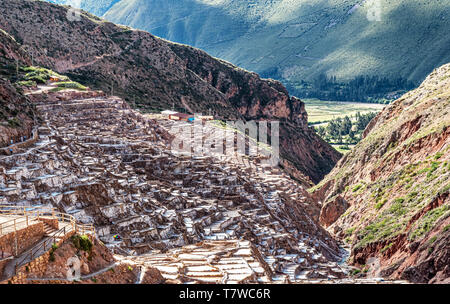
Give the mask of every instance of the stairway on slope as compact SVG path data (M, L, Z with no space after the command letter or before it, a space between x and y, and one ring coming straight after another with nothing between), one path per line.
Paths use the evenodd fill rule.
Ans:
M0 282L7 280L16 275L17 269L38 258L47 252L51 249L53 244L58 244L64 237L64 235L59 234L57 229L54 228L44 222L44 237L39 241L27 250L18 256L10 260L5 266L1 277L0 278ZM72 230L72 226L67 224L61 224L66 228L63 233L67 234Z

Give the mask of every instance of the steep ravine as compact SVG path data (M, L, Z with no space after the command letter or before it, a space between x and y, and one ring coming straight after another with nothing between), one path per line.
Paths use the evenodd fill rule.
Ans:
M364 134L365 138L348 154L343 158L326 178L316 187L312 189L314 198L323 202L320 221L331 233L351 246L352 250L350 262L368 270L368 274L375 276L379 275L393 279L406 279L413 282L424 283L450 282L450 201L449 197L450 179L450 63L436 70L427 78L419 88L406 94L382 111L370 124Z

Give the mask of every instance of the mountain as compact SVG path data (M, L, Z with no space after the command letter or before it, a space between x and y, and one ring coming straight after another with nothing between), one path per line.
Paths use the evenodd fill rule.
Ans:
M113 5L101 16L110 21L149 31L153 34L169 40L198 47L213 55L268 77L280 80L288 86L291 93L301 97L312 94L316 97L343 99L363 99L373 96L380 97L369 89L362 94L357 94L347 87L347 82L362 76L378 77L375 91L385 95L396 90L407 90L421 82L435 68L450 61L450 38L448 34L450 30L450 5L449 1L331 0L310 1L306 0L257 0L251 1L229 0L120 0ZM336 78L338 82L333 89L320 87L324 84L319 78L323 75ZM90 7L99 1L85 0L81 7L97 14L97 10Z
M99 0L95 1L87 0L49 0L48 2L64 5L67 5L76 8L81 8L92 13L93 14L100 16L106 13L112 6L120 1L121 0Z
M369 124L364 134L365 138L349 153L343 157L333 170L313 191L315 197L323 202L320 219L322 224L336 236L352 246L352 261L358 265L368 265L374 262L377 266L372 265L369 271L373 274L393 278L400 278L415 282L426 283L448 281L450 274L450 202L450 63L436 70L425 80L419 88L408 93L387 107Z
M13 84L17 79L18 75L23 73L17 69L24 64L31 64L30 57L20 47L10 35L0 29L0 135L0 148L3 148L11 144L11 140L15 143L22 141L24 136L29 138L32 134L33 122L35 118L34 113L34 107L28 99L19 88ZM8 150L0 149L0 154L8 153Z
M257 74L248 72L221 60L216 59L195 48L179 45L157 38L146 32L115 25L83 12L80 21L71 22L67 18L67 8L39 1L0 0L0 27L9 33L32 54L34 61L42 66L68 76L84 85L116 94L124 98L130 103L143 110L160 110L174 107L178 110L194 113L200 112L207 113L211 110L219 118L225 119L270 120L279 120L281 124L280 129L281 156L286 160L282 164L300 180L317 182L330 171L341 155L322 140L307 126L307 115L303 102L295 97L291 97L279 81L261 79Z

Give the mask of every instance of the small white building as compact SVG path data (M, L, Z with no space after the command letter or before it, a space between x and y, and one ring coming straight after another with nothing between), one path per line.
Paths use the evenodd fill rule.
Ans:
M208 115L200 115L196 117L196 118L200 120L207 121L214 120L214 116Z
M165 118L169 119L169 116L172 115L177 114L178 112L170 110L164 110L166 111L162 111L161 114L163 118Z

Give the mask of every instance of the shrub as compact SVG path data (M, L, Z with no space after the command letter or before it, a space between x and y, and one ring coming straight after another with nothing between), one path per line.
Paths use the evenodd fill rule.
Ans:
M360 269L354 269L350 271L350 275L354 276L362 272L361 271Z
M439 162L434 162L434 160L431 164L431 167L429 169L429 173L428 171L427 177L431 177L434 172L439 168L440 164Z
M407 200L412 200L417 197L418 193L419 192L414 191L412 192L410 192L407 197L409 199Z
M13 118L8 120L8 126L12 128L16 128L21 126L21 122L17 118Z
M91 252L92 250L93 244L90 240L86 235L81 236L79 235L73 235L72 238L73 245L79 250L81 250L87 252Z
M356 228L354 227L349 229L344 233L347 235L352 235Z
M66 81L68 82L60 82L55 85L59 88L74 89L79 90L83 90L81 91L87 90L87 87L84 86L76 82L70 81Z
M55 257L54 253L58 248L57 244L53 243L52 246L52 247L49 254L49 260L50 262L54 262L55 261Z
M21 81L17 82L17 85L21 86L30 87L35 87L37 85L36 81L30 80L26 80L28 81Z
M433 236L429 241L429 243L430 245L434 243L437 239L437 236Z
M444 154L445 153L439 152L434 156L435 161L436 160L437 160L441 158Z
M406 210L403 207L403 202L406 200L403 198L399 198L394 200L394 204L390 207L389 212L394 214L398 216L405 214Z
M381 253L383 253L393 246L394 244L395 243L390 243L384 247L381 251Z
M380 202L375 205L375 209L379 210L380 209L383 207L388 200L386 199L384 199L384 200Z
M354 192L356 192L362 188L362 185L360 184L356 185L352 190Z

